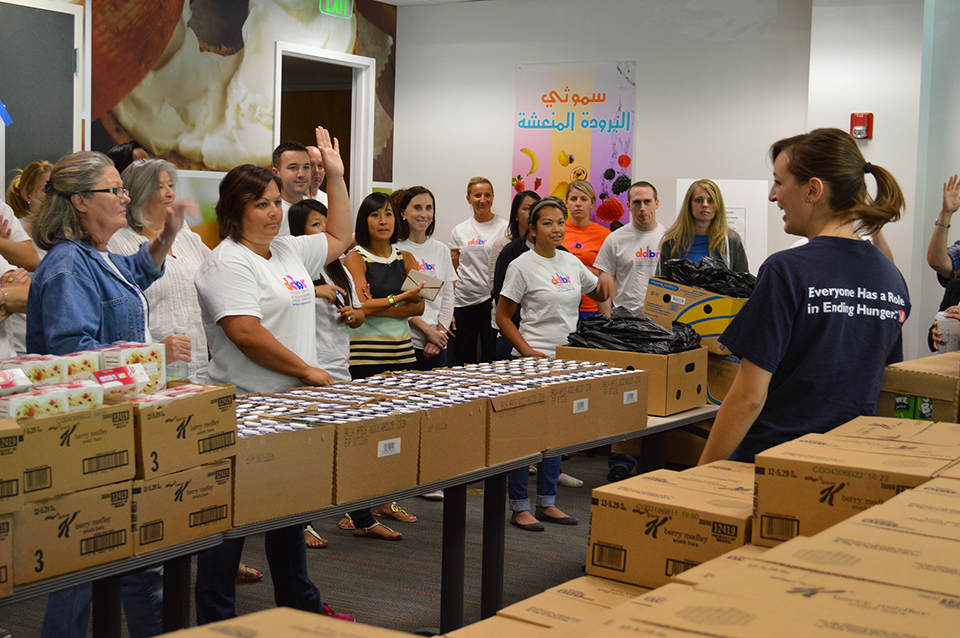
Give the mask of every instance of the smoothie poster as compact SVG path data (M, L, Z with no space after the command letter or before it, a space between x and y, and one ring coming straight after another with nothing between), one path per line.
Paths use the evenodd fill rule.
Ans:
M627 222L627 193L632 177L636 61L621 61L595 64L518 64L512 182L514 193L532 189L542 196L553 195L563 199L568 184L575 179L587 179L597 192L597 207L590 217L605 226L616 220Z

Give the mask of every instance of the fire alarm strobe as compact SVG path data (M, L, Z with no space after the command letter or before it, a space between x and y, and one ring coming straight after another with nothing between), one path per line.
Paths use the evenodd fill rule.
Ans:
M872 139L873 125L873 113L863 112L851 114L850 134L857 139Z

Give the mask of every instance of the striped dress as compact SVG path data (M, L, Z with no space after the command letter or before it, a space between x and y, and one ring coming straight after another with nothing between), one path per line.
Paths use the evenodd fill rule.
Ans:
M413 365L416 361L407 318L394 318L369 315L361 326L350 332L350 366L386 366L398 369L404 369ZM399 250L395 248L390 256L385 258L373 254L358 245L353 250L360 254L366 265L366 280L370 287L371 298L383 298L401 293L401 287L406 277L406 271L403 258Z

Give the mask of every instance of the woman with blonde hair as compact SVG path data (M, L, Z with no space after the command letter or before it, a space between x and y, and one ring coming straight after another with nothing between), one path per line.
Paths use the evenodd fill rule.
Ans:
M609 229L591 220L591 214L596 205L596 192L588 180L578 180L571 181L566 190L565 203L570 215L566 221L566 233L564 245L568 251L579 259L593 275L599 276L599 270L594 267L594 262L605 239L610 233ZM609 302L598 303L587 295L583 295L579 309L579 317L596 315L600 309L607 315L611 311Z
M897 267L872 244L861 240L858 230L874 235L887 223L898 220L905 201L901 190L891 173L866 161L852 136L840 129L821 129L779 141L770 148L775 181L768 198L782 209L785 232L810 239L806 245L774 253L760 267L755 291L721 336L719 341L742 359L740 368L721 406L699 462L705 463L724 458L753 463L756 453L809 433L824 433L860 415L874 415L886 365L902 361L902 325L911 310L907 286ZM876 197L870 196L865 179L869 173L877 180Z
M737 272L746 272L750 270L741 237L728 226L722 194L716 183L708 179L701 179L693 183L688 189L676 221L666 232L662 241L657 273L662 272L663 264L670 259L684 258L696 263L706 256L720 259L730 269Z
M42 159L29 164L17 174L10 184L7 191L7 201L18 219L24 219L37 214L46 198L44 188L54 165Z

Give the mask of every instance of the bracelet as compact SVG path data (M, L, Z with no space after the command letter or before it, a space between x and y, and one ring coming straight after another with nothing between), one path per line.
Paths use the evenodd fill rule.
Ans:
M938 220L934 222L936 227L937 226L945 229L949 229L951 226L950 224L946 224L942 223Z
M171 242L171 241L164 239L163 236L158 234L157 239L163 246L170 246Z
M397 306L397 302L394 296L392 295L388 295L387 297L390 307L395 307Z
M4 289L0 289L3 295L3 299L0 302L0 316L7 314L8 292Z

